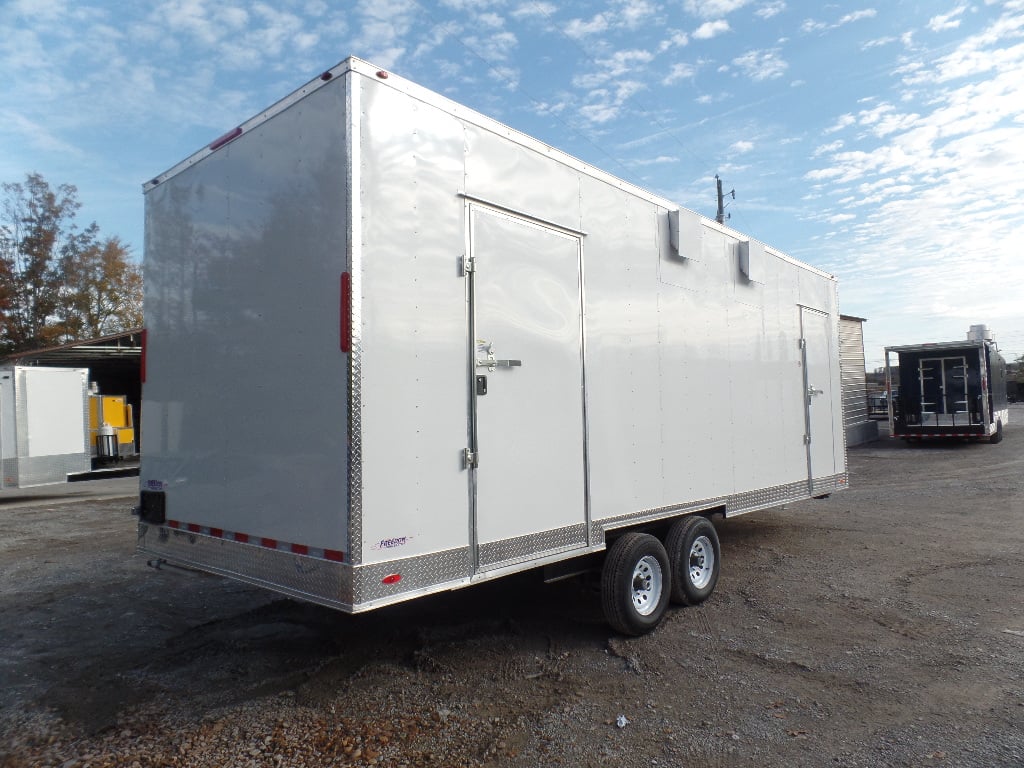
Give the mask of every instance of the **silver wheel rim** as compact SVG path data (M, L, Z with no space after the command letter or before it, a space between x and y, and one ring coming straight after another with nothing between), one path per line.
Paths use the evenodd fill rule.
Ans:
M693 543L690 549L688 567L690 582L697 589L704 589L711 582L715 561L714 549L708 536L699 536Z
M640 559L635 566L632 578L632 601L637 614L644 616L652 614L657 608L663 590L663 575L661 566L657 558L651 555L647 555Z

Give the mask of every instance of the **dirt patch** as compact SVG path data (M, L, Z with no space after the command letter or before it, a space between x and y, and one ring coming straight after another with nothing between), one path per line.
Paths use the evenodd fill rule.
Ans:
M692 764L794 766L1015 766L1024 764L1024 426L1024 407L1015 406L1002 444L909 445L887 440L849 450L851 488L830 498L718 522L724 569L715 595L700 607L672 610L658 631L637 639L614 636L603 622L596 579L587 577L546 585L529 573L352 617L207 575L175 569L152 570L134 553L135 533L127 499L0 507L0 765L387 766L667 766Z

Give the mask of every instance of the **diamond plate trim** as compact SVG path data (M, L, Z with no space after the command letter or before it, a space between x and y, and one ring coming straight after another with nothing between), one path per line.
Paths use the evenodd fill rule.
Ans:
M846 472L809 482L805 480L727 496L712 497L691 503L666 506L594 521L592 525L592 541L602 541L606 531L646 522L650 522L691 513L724 508L725 516L730 517L798 501L845 488L848 478Z
M140 523L138 529L138 550L183 565L256 585L312 602L349 612L353 610L352 585L352 569L349 565L273 549L157 526Z
M361 420L362 406L361 395L362 373L362 322L361 317L362 289L361 242L360 181L361 161L359 157L360 137L359 122L361 118L359 85L352 76L347 76L345 84L348 115L348 169L347 188L348 214L347 237L347 258L351 283L350 315L351 329L351 348L349 358L349 453L348 470L349 552L353 565L362 563L362 429Z
M587 524L581 523L561 528L514 538L481 544L479 548L479 563L481 568L490 568L502 565L508 565L532 559L547 553L563 549L577 549L587 543Z
M729 497L726 503L726 516L729 517L753 511L777 506L794 501L808 498L811 494L809 481L802 480L797 482L736 494Z
M818 479L812 481L811 494L814 496L831 493L846 488L848 483L848 473L844 473L846 472L832 476Z
M470 547L464 547L450 550L380 563L365 565L354 568L353 587L353 600L355 605L369 607L374 603L391 603L410 598L422 593L438 591L443 588L450 588L469 582L471 570ZM392 583L383 583L386 579L398 575L402 578Z

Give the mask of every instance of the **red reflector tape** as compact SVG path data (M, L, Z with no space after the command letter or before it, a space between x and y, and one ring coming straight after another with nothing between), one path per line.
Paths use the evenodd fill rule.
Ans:
M323 559L334 562L345 562L345 553L339 550L321 549L305 544L286 542L271 538L254 536L246 533L229 531L215 527L207 527L197 523L190 523L174 520L167 520L165 525L169 528L226 540L246 544L252 543L270 549L285 553L289 552L299 555ZM385 583L394 583L401 580L401 574L392 574Z
M241 127L236 127L236 128L223 135L210 144L208 147L211 151L215 151L240 136L243 132Z
M396 573L384 577L381 581L382 584L391 585L399 582L402 578L401 574Z

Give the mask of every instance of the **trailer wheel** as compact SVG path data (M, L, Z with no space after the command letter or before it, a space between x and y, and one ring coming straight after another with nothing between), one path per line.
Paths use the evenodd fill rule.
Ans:
M714 526L708 519L698 516L687 516L676 521L670 529L666 541L666 548L670 556L673 576L671 590L671 600L677 604L695 605L707 599L713 591L717 583L720 567L720 543Z
M602 603L605 616L612 628L623 634L636 636L649 632L659 624L669 603L671 572L669 557L660 541L652 535L631 532L623 535L612 544L606 556L602 573Z
M1001 442L1003 438L1003 426L1001 420L998 420L996 426L996 432L990 436L989 441L990 443L995 444Z

